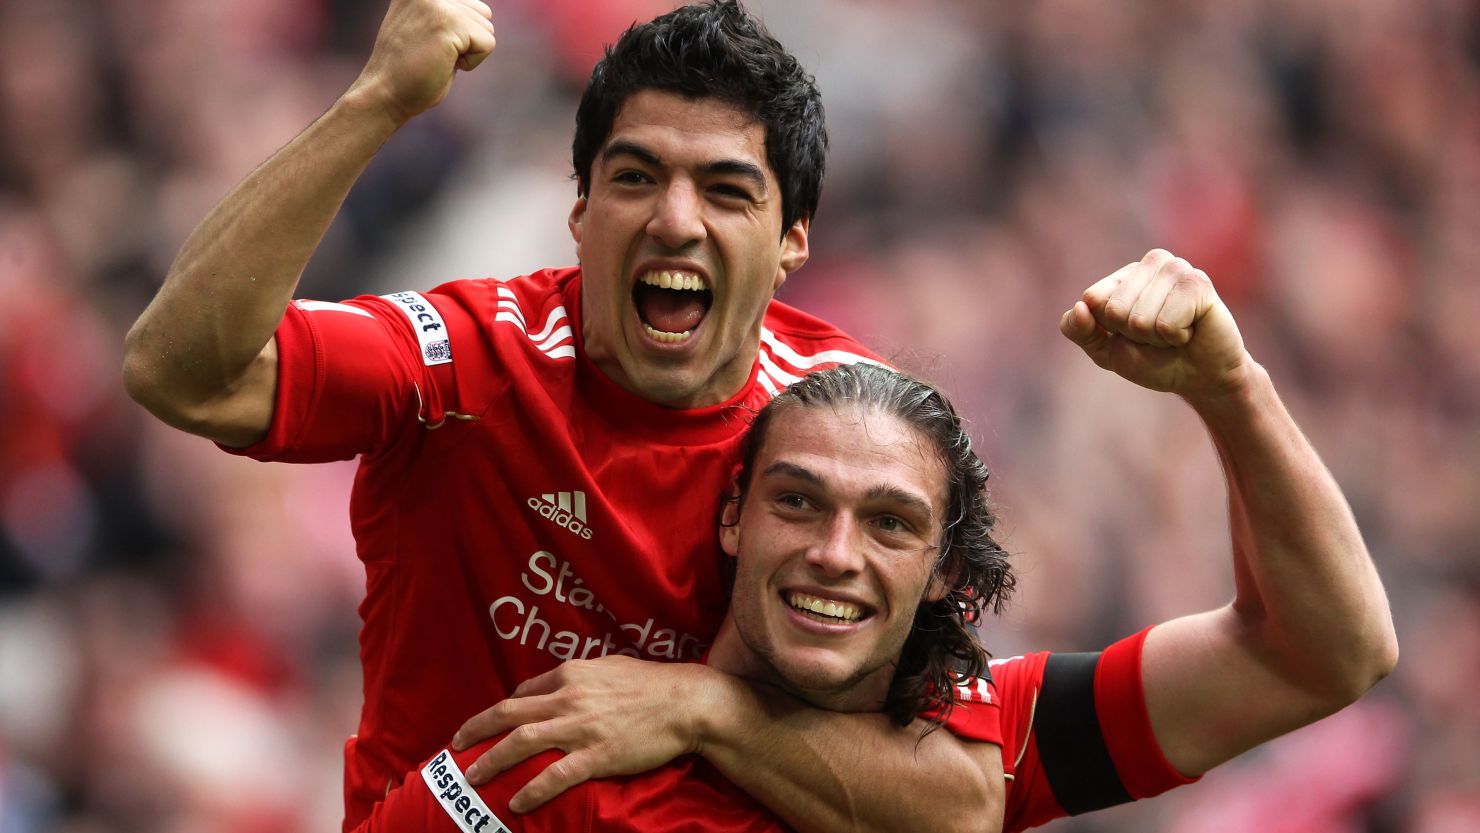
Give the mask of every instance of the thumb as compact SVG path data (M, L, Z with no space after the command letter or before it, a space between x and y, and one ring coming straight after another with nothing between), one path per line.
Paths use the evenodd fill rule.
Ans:
M1059 327L1062 334L1079 346L1092 357L1104 352L1110 337L1109 332L1099 327L1086 303L1082 299L1061 316Z
M1110 365L1110 357L1112 334L1100 326L1084 301L1080 300L1060 318L1060 327L1061 333L1080 347L1089 358L1099 367L1108 369Z

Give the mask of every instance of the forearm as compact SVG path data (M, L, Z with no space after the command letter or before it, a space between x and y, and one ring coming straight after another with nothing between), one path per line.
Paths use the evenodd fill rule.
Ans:
M799 831L897 831L917 828L927 817L933 830L999 831L1003 814L1004 793L999 756L970 754L967 744L940 728L921 738L922 722L900 728L880 713L844 714L811 708L780 692L732 678L726 690L727 708L711 710L701 731L700 754L731 780Z
M162 287L127 337L125 379L133 396L169 422L187 420L189 411L230 393L271 339L304 268L357 177L398 124L385 109L363 93L352 91L335 103L327 113L237 185L194 230L173 262Z
M1233 395L1192 402L1213 437L1227 480L1237 588L1233 609L1243 630L1292 682L1339 705L1352 700L1391 670L1398 652L1385 593L1348 505L1335 482L1278 397L1265 370L1251 363L1247 381Z

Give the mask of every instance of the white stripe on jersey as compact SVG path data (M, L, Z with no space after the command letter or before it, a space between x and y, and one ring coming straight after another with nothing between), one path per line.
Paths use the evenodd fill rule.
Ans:
M992 696L987 679L976 677L956 686L960 701L966 702L993 703Z
M522 328L528 329L522 314L515 301L501 299L497 304L497 309L508 311Z
M332 311L350 313L374 319L373 315L364 309L340 303L310 300L294 300L294 305L305 312Z
M562 306L556 306L551 312L543 328L539 333L530 335L531 339L537 343L547 341L557 326L566 322L567 318L566 309ZM565 327L565 332L569 334L569 328Z
M550 352L552 348L558 345L565 340L571 338L572 334L571 328L566 324L558 329L546 339L537 342L536 346L541 350L546 352ZM532 339L537 337L531 336Z
M763 352L768 350L773 356L804 372L820 364L830 363L839 364L850 364L863 363L887 368L888 366L876 360L854 353L842 350L827 350L808 356L804 356L796 352L793 348L779 340L772 331L764 327L761 331L761 340Z
M776 364L767 351L761 350L758 357L762 368L762 376L770 376L783 387L788 386L801 378L801 376L791 374L783 370Z
M494 321L515 325L534 345L536 349L553 359L574 358L573 333L568 323L568 315L562 304L552 308L541 330L537 333L531 333L515 294L506 287L501 286L496 289L499 299Z

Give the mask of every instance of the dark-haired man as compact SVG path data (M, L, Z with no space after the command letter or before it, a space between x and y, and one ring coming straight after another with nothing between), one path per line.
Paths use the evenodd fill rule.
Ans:
M794 711L774 695L687 662L631 670L600 658L620 653L647 660L692 660L704 653L725 609L711 529L693 519L716 517L748 411L811 369L876 358L829 325L771 301L775 289L807 260L809 223L819 195L826 145L819 94L809 75L733 1L684 8L628 32L595 70L578 114L575 148L578 194L569 222L581 265L507 280L456 281L433 290L333 303L291 300L298 277L354 181L389 135L446 96L456 71L476 68L495 47L489 7L478 0L392 0L365 70L327 113L240 183L187 239L157 296L129 334L124 378L132 395L164 421L259 459L308 462L361 456L350 517L368 577L361 635L366 694L359 731L346 747L347 826L359 823L393 783L446 740L466 718L512 694L521 680L569 683L520 702L551 710L514 736L567 749L516 808L589 776L645 770L690 748L699 702L726 725L708 747L766 763L725 772L799 828L899 830L944 801L969 819L995 813L1002 783L992 751L976 754L942 731L924 740L872 716ZM617 744L604 702L624 688L628 726L650 726ZM573 658L563 677L540 676Z

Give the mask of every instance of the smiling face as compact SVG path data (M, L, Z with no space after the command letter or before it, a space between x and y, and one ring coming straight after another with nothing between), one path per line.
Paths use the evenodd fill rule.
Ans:
M582 319L584 347L596 365L621 386L655 403L675 407L699 407L726 401L746 383L757 355L760 325L768 302L787 275L806 261L808 220L800 220L782 234L782 195L765 153L765 128L742 109L717 99L689 99L671 92L646 90L633 94L618 111L610 134L592 164L588 196L578 200L569 220L582 268Z
M897 417L871 409L798 406L777 413L754 460L749 488L741 502L736 523L721 528L721 545L738 563L730 610L711 654L711 664L733 673L773 682L817 705L838 711L869 711L881 708L893 677L894 664L910 632L918 604L943 597L942 583L932 579L946 495L945 467L919 432Z

